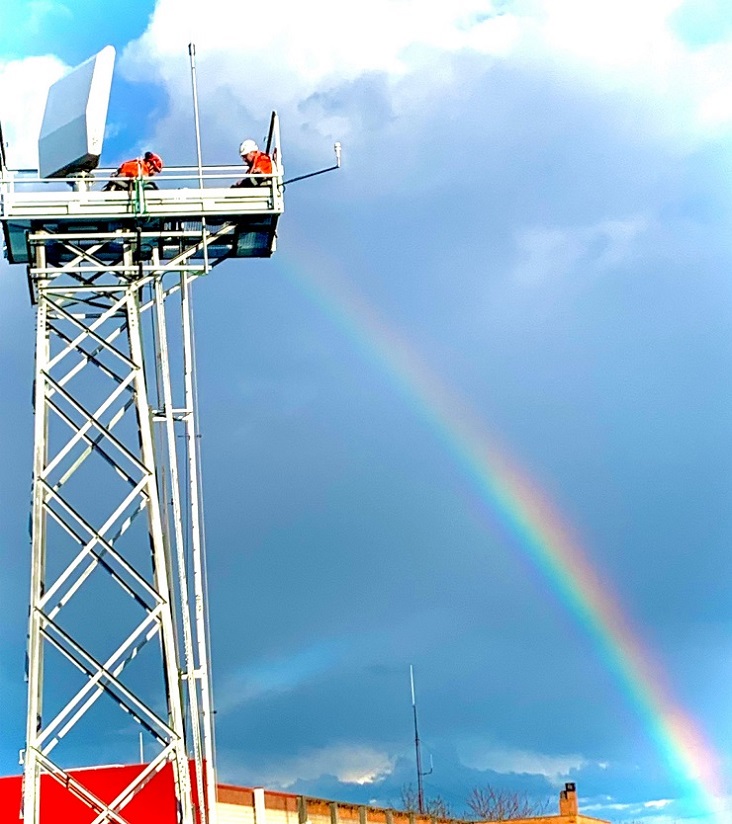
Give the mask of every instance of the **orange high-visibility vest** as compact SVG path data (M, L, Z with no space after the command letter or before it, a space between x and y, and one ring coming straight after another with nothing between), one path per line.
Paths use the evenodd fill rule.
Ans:
M140 176L144 174L142 163L139 159L134 159L123 162L120 166L117 171L118 176L128 177L132 178Z
M255 157L248 171L249 174L272 174L273 170L272 160L265 152L256 152Z
M117 171L118 176L134 178L141 176L150 176L156 172L149 163L143 160L138 159L134 159L123 162Z

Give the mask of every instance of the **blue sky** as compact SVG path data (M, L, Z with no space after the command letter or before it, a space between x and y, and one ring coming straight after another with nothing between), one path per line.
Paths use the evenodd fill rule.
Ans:
M489 783L553 799L565 780L577 781L584 811L616 821L700 821L695 802L585 626L510 535L419 399L406 389L388 352L401 339L552 501L660 664L672 693L718 755L726 793L729 783L732 539L732 340L731 335L732 18L726 4L702 0L596 0L459 1L451 5L384 0L344 7L328 0L268 5L272 31L246 32L251 7L212 0L205 15L186 2L128 3L104 12L97 2L7 2L0 12L0 111L12 163L31 166L45 87L65 70L109 42L119 51L102 162L109 166L150 147L170 163L195 162L186 43L197 43L204 159L212 163L236 162L239 140L264 133L271 108L280 111L288 174L329 166L335 138L345 145L342 171L289 187L277 254L270 262L229 262L196 286L197 336L220 778L347 800L398 804L401 786L414 780L408 666L417 668L422 738L435 766L426 787L462 813L470 787ZM23 270L0 264L0 555L6 572L0 584L0 773L14 773L23 738L25 688L22 677L27 601L33 321ZM353 305L366 306L393 338L375 332Z

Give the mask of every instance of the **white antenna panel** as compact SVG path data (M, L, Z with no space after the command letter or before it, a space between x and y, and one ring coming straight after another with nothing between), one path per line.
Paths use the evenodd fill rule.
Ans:
M96 168L101 154L116 50L111 45L106 47L74 69L50 87L44 113L39 142L39 171L41 177L63 177Z

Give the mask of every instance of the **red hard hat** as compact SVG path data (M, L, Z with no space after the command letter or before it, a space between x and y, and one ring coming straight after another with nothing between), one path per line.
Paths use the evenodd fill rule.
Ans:
M149 151L144 154L144 159L149 165L154 172L159 173L163 167L163 163L161 158L156 154Z

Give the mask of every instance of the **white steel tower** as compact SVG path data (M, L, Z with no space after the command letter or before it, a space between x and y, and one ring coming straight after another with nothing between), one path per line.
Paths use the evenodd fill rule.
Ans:
M59 184L0 166L0 216L9 263L26 265L32 303L36 306L31 583L28 643L28 715L24 764L24 819L29 824L54 820L43 800L49 785L83 809L82 821L123 823L152 787L168 781L179 824L215 824L215 773L200 488L191 295L192 282L229 257L267 257L274 251L277 220L283 209L278 120L273 113L267 148L275 161L274 174L247 188L229 188L242 167L183 167L165 170L156 190L137 178L129 191L101 191L112 170L99 170L92 186L81 163ZM130 762L141 732L146 760L109 797L96 788L93 770L75 770L79 765Z

